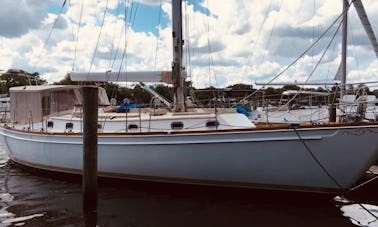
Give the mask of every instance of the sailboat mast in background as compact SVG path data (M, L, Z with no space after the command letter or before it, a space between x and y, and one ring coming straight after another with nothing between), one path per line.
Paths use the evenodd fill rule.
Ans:
M342 36L342 51L341 70L341 78L340 97L341 100L344 95L345 95L346 87L346 64L347 44L347 31L348 15L348 11L349 5L348 0L343 0L343 17Z
M172 75L172 78L174 90L174 111L181 112L185 111L185 93L184 89L185 75L183 72L182 60L183 54L183 49L182 26L182 0L172 0L172 27L173 49Z

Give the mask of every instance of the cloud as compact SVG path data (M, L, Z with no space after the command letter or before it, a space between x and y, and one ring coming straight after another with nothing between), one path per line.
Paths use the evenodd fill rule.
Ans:
M2 0L0 10L0 36L7 37L7 38L18 37L25 34L34 29L40 28L42 21L47 17L47 13L45 9L46 4L47 0L36 1L28 0L12 1L14 0Z
M337 18L341 11L341 3L337 1L321 0L317 2L297 0L286 1L276 0L268 1L246 0L203 0L184 7L185 66L191 75L191 79L196 87L216 86L223 87L236 83L267 82L288 66ZM42 76L51 82L61 80L70 70L88 71L124 70L170 70L172 59L172 33L170 27L159 25L159 38L151 31L137 31L124 24L123 10L117 10L123 2L116 0L109 0L104 28L100 28L107 1L87 1L82 11L80 1L72 1L60 16L47 43L47 38L57 16L55 12L47 9L55 2L44 0L40 1L24 0L20 1L4 0L3 6L0 10L0 20L9 22L0 24L0 69L19 68L29 71L34 70L40 72ZM316 66L334 32L330 32L312 49L289 70L277 79L277 81L305 81L316 67L311 80L318 81L332 78L340 62L340 36L335 36L335 41L322 59L321 64ZM350 50L348 56L350 80L367 79L376 73L376 59L363 29L352 6L350 14L349 33L352 37L349 42ZM364 0L365 7L374 30L377 34L378 17L374 17L378 12L378 0ZM167 20L171 19L171 8L170 1L162 1L163 15L167 15ZM159 5L161 0L140 0L138 4ZM142 19L143 12L139 11L135 18ZM127 55L122 56L126 45ZM116 10L120 15L115 15Z

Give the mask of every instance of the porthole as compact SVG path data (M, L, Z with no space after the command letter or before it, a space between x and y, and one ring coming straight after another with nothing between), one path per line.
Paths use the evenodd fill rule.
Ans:
M73 123L66 123L66 130L73 130Z
M206 127L218 127L219 126L219 122L215 120L210 120L206 122Z
M128 127L129 130L137 130L139 128L137 124L129 124Z
M172 122L171 125L171 129L176 130L178 130L183 129L184 125L183 122Z
M54 122L52 121L47 121L47 127L49 128L53 128L54 126Z

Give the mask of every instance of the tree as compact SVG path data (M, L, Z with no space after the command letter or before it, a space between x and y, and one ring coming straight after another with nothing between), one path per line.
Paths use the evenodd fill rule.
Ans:
M168 87L168 86L161 84L159 84L151 88L154 90L160 95L167 99L168 100L173 100L173 91L172 87Z
M132 90L132 100L134 103L143 104L149 104L151 99L151 95L145 91L144 90L138 83L137 86L136 84Z
M284 85L282 89L285 91L288 90L300 90L300 87L299 87L295 85Z
M46 80L40 78L39 74L38 72L30 73L22 70L10 69L8 71L0 75L1 85L2 88L8 92L10 87L20 86L33 85L41 85L46 83Z
M234 90L251 90L253 89L253 85L247 84L235 84L230 86L226 87L229 88L230 88Z
M66 74L66 75L63 79L58 82L54 82L54 85L77 85L80 83L76 81L72 81L69 74Z

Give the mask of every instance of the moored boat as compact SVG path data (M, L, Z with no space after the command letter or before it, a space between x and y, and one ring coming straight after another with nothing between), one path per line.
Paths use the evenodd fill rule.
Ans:
M105 117L99 119L98 168L99 176L133 179L230 186L274 188L293 190L322 191L337 190L340 184L343 188L350 188L378 158L377 124L333 124L320 126L302 125L298 128L295 124L276 127L255 127L245 115L236 113L219 114L217 118L213 115L204 113L195 114L192 112L179 114L174 117L154 118L153 114L143 123L156 124L148 130L147 127L127 127L143 121L136 115L139 120L133 121L132 115L127 122L125 113ZM12 105L12 112L25 114L14 114L13 122L20 122L0 126L0 133L7 148L10 158L16 162L27 166L48 170L80 174L82 170L83 152L81 122L80 117L74 118L66 112L72 111L75 105L81 105L74 97L80 97L80 86L31 86L20 88L11 88L10 95L12 100L18 100L16 105ZM315 156L337 181L337 185L325 172L311 155ZM115 125L110 122L115 119L120 120ZM183 127L189 124L197 127ZM55 102L64 98L65 102ZM42 111L37 113L40 106ZM158 129L157 124L163 127Z
M351 188L378 158L378 124L372 123L325 124L321 125L291 124L276 126L256 126L244 115L229 110L217 109L206 110L200 109L190 109L185 106L184 87L185 74L181 62L183 44L180 21L175 20L181 18L181 1L173 0L173 30L174 54L172 66L172 82L175 92L173 109L168 112L162 112L149 109L139 109L135 112L117 113L109 113L100 109L98 129L98 172L100 176L119 178L184 183L244 187L250 187L313 191L331 191ZM0 134L11 159L20 164L36 168L69 173L81 174L83 166L83 140L80 86L28 86L10 89L11 109L11 122L0 126ZM158 76L166 77L167 73L153 73L147 72L134 74L143 76L142 82ZM94 80L90 73L70 73L72 80L84 80L82 76L87 76L87 80ZM99 94L100 105L110 104L101 88ZM98 73L96 80L109 80L113 73Z

